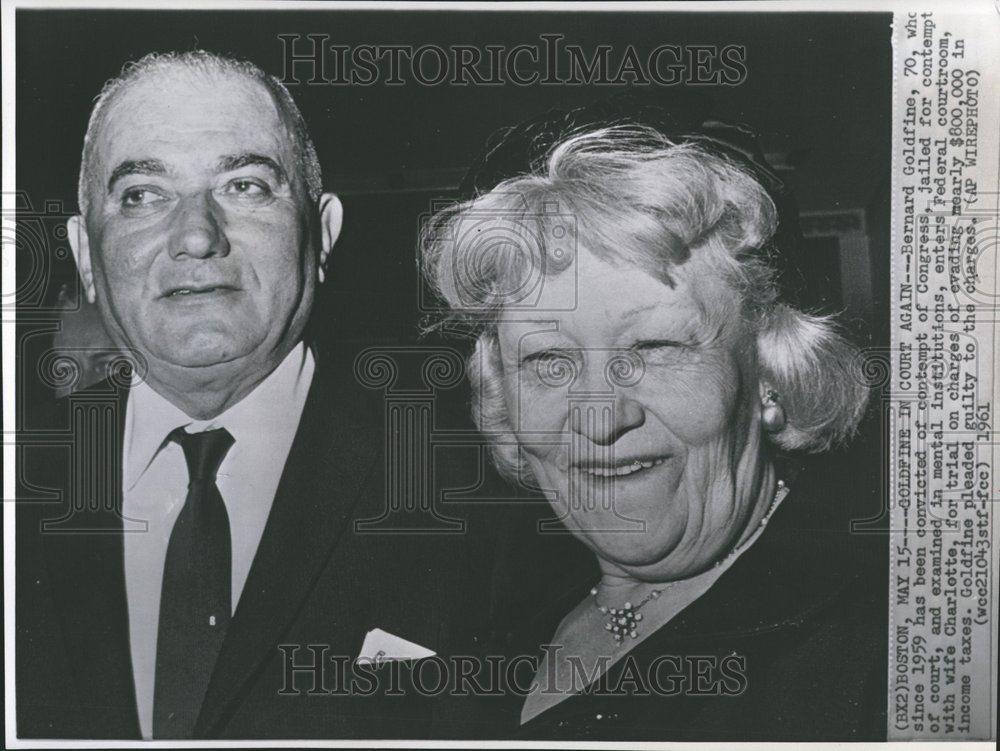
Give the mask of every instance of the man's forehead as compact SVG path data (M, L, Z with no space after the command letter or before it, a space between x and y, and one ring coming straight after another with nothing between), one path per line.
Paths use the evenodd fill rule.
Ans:
M238 74L179 70L153 72L139 80L130 83L109 102L106 116L98 134L98 150L106 170L111 170L119 160L157 158L169 155L155 153L160 150L180 155L217 149L222 153L247 150L267 154L279 160L292 146L288 128L269 90L259 81Z

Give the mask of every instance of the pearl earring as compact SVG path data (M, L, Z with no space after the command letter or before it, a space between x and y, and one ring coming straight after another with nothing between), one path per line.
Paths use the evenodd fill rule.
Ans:
M762 415L762 422L766 431L770 433L776 433L780 431L785 427L786 421L786 417L784 409L780 403L778 393L771 389L767 389L763 404Z

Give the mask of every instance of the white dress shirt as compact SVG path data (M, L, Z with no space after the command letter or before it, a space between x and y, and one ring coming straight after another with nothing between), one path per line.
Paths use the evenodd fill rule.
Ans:
M146 531L125 534L124 560L130 643L140 728L144 739L152 738L153 707L159 609L165 557L174 522L185 502L189 474L181 446L164 440L171 431L181 426L191 433L225 427L235 440L218 469L216 481L228 513L232 545L232 606L234 613L260 541L300 418L315 369L313 354L301 342L264 381L243 399L212 420L194 420L146 384L133 382L128 398L124 435L123 470L123 511L125 518L147 523Z

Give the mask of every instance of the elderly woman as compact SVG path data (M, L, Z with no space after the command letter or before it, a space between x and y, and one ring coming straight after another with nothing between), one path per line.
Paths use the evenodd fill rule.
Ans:
M773 173L717 130L677 136L637 122L581 127L550 140L528 169L477 191L474 198L434 216L422 238L423 270L447 304L450 319L470 325L477 339L470 364L475 417L500 470L514 482L542 490L563 526L595 555L599 571L523 617L529 653L540 647L535 672L519 715L523 737L594 739L769 739L878 737L885 696L879 696L879 632L865 620L872 607L852 604L859 587L836 569L840 563L820 522L785 507L808 506L778 469L790 452L821 452L852 437L864 409L868 391L852 371L858 353L828 319L791 306L774 190Z

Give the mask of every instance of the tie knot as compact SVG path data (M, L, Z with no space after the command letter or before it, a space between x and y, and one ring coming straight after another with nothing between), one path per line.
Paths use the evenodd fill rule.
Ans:
M224 428L188 434L183 428L177 428L169 434L169 439L179 444L183 449L191 482L198 480L215 482L217 472L226 454L235 441L231 434Z

